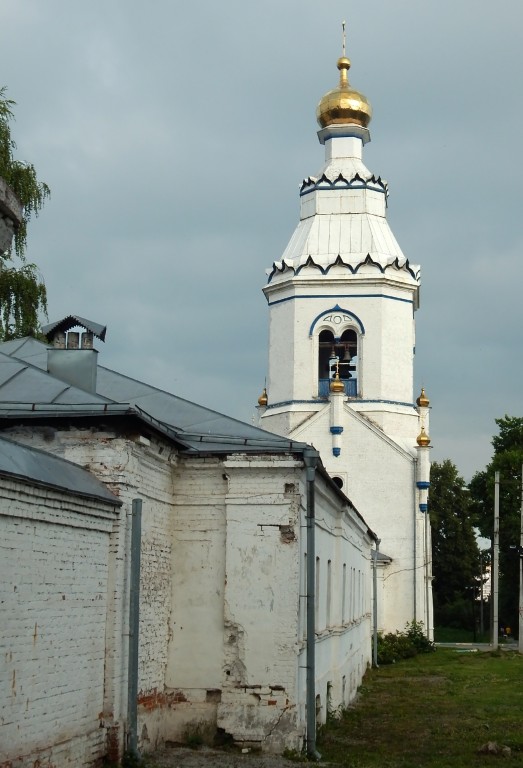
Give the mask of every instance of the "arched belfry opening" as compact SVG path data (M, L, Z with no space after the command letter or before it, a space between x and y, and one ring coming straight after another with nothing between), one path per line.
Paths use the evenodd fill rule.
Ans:
M358 335L354 329L345 329L340 336L336 337L330 329L322 329L318 336L318 393L320 397L328 397L330 380L338 373L340 378L344 383L346 396L357 397L358 387L357 381L358 377L357 365L358 351Z

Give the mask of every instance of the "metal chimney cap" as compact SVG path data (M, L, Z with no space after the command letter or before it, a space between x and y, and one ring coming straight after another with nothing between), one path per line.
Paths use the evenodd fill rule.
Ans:
M75 327L80 326L85 330L90 332L103 342L105 338L107 327L84 318L77 316L70 315L63 319L42 327L42 332L46 337L48 341L51 341L57 331L65 332L64 333Z

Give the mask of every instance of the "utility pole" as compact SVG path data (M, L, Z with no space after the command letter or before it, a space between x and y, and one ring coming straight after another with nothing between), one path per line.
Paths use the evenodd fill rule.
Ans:
M492 575L492 625L491 644L494 650L498 648L498 638L499 634L498 629L498 593L499 571L499 493L500 473L496 470L495 475L494 519L493 542Z
M483 552L484 551L480 550L480 637L482 638L484 631L484 608L483 606L484 594L483 567Z
M521 502L520 525L520 535L519 558L519 617L518 650L520 654L523 653L523 464L522 466Z

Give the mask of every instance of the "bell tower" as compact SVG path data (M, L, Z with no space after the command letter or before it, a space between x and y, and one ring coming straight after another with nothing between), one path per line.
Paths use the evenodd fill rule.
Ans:
M387 579L391 590L382 617L383 629L402 628L414 618L429 627L432 621L427 564L429 558L425 524L428 458L423 458L423 477L420 481L418 437L426 426L427 408L414 403L413 368L415 345L414 314L419 304L420 268L405 257L387 222L388 184L363 164L363 148L370 138L371 105L365 96L350 85L348 75L351 64L344 51L337 63L339 84L324 95L317 106L318 138L325 151L325 163L318 173L303 180L300 190L300 219L280 260L272 263L264 290L269 310L269 359L267 385L259 402L259 424L267 430L314 444L319 451L326 469L382 539L384 550L397 571L402 570L404 575ZM428 457L428 443L422 447Z

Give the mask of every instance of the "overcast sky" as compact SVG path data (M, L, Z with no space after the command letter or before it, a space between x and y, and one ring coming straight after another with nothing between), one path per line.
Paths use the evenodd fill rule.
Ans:
M519 0L369 0L363 4L338 0L235 0L183 2L179 0L0 0L1 78L17 105L13 131L20 159L35 163L39 176L51 186L52 197L29 231L28 260L38 263L48 288L50 322L72 313L109 325L106 344L100 344L100 363L249 422L266 375L268 314L262 291L266 268L279 258L298 220L298 186L302 178L319 171L324 151L316 138L315 106L323 94L336 85L342 18L347 20L352 85L367 94L374 111L364 158L367 167L390 182L389 222L408 259L422 266L421 307L417 314L416 391L423 382L431 401L433 459L451 458L467 479L489 461L496 416L522 414L523 365L521 352L523 263L522 122L523 3Z

